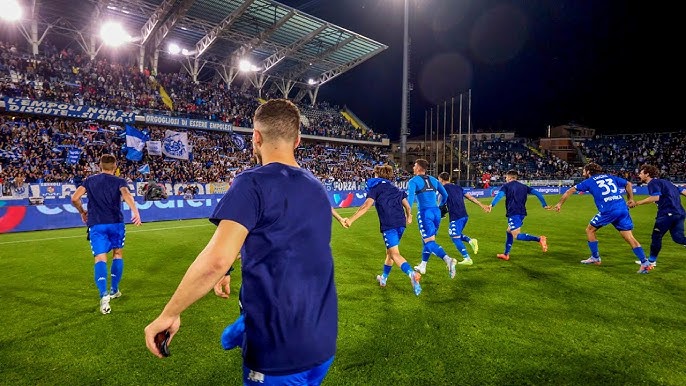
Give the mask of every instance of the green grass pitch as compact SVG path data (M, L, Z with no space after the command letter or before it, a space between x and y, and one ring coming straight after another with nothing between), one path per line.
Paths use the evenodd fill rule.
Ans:
M572 196L560 214L543 210L534 197L530 197L523 232L548 236L549 251L544 254L537 243L515 241L508 263L494 257L503 250L505 235L504 201L488 215L467 201L470 218L464 233L479 240L480 250L471 267L458 266L457 278L450 280L444 263L433 256L421 281L424 290L418 298L412 293L409 279L395 266L385 288L380 288L374 278L381 272L385 250L373 210L347 230L334 223L333 244L340 314L337 355L324 385L536 385L540 384L561 385L686 385L686 248L673 243L667 234L656 270L641 276L630 248L612 227L599 230L602 266L584 266L578 262L589 255L583 228L596 212L590 196ZM94 282L92 258L83 228L0 235L0 385L237 385L241 383L241 356L239 350L223 351L218 340L225 325L236 317L240 270L235 271L230 300L209 294L183 313L181 330L170 346L171 356L162 360L152 356L145 347L143 330L167 302L188 266L208 241L215 227L205 220L146 223L141 228L128 227L121 298L111 301L112 314L100 315ZM634 233L647 253L656 209L651 204L632 209ZM420 260L421 241L414 222L401 240L400 251L413 266ZM437 240L451 256L460 257L447 234L445 218ZM349 217L355 208L338 210ZM552 205L559 197L547 196Z

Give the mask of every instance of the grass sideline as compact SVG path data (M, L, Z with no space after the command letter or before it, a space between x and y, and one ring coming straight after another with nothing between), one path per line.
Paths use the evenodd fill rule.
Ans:
M584 266L578 263L589 255L583 229L596 211L590 196L572 196L560 214L543 210L534 197L530 197L523 232L548 236L549 252L543 255L537 243L515 241L508 263L494 257L503 250L506 224L503 201L488 215L467 201L470 218L464 233L479 240L480 250L472 267L458 266L457 278L450 280L443 262L433 256L422 279L423 293L415 298L408 279L394 266L386 288L379 288L374 277L381 272L385 249L373 210L347 231L334 222L333 243L340 314L338 352L324 385L573 384L619 384L686 385L686 288L684 258L686 250L666 236L657 269L648 275L638 275L631 249L612 228L599 230L602 266ZM112 301L112 314L100 315L90 252L83 228L0 235L0 385L168 385L241 384L241 358L239 350L222 351L218 340L224 326L238 315L237 298L241 270L235 272L229 301L209 294L183 313L181 330L170 346L171 356L161 361L146 351L142 329L160 312L189 265L210 238L214 228L206 219L172 222L147 223L141 228L128 227L121 298ZM634 233L647 252L656 209L651 204L632 209ZM399 248L413 266L420 260L421 244L416 224L410 225ZM447 235L447 220L443 221L438 240L450 255L460 258ZM338 209L343 216L350 216L356 209ZM545 196L552 205L560 196Z

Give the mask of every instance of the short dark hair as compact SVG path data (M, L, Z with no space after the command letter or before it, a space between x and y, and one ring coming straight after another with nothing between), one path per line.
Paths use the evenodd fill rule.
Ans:
M648 164L645 164L641 166L639 171L640 171L648 175L652 178L656 178L659 177L659 170L656 166Z
M506 172L506 176L510 176L516 179L518 178L519 174L517 170L512 169Z
M603 171L602 167L599 164L592 162L588 164L583 168L591 175L594 175L599 174Z
M115 170L116 166L116 159L114 155L110 154L105 154L101 156L100 161L100 165L101 169L111 171Z
M450 177L449 173L445 172L441 172L438 177L442 180L445 181L450 181Z
M420 159L415 160L415 164L416 164L420 167L425 171L427 171L429 167L429 164L427 160L423 159L420 158Z
M279 139L290 141L295 141L298 137L300 130L300 112L297 106L287 99L272 99L259 106L254 113L253 121L261 124L261 133L267 143Z

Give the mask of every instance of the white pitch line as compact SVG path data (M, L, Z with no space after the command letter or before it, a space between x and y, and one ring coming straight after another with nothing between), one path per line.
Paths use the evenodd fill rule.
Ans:
M12 241L0 242L0 245L7 244L12 244L29 242L46 241L64 239L76 238L80 238L85 237L82 235L77 235L73 236L68 236L34 239L20 240ZM134 233L156 231L160 231L165 230L186 228L201 227L210 226L213 224L204 224L181 226L170 227L164 228L144 229L127 231L127 233Z

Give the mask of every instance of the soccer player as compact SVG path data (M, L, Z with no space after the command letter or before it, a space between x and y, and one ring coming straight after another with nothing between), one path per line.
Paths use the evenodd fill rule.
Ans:
M650 267L655 267L657 258L662 246L662 239L668 230L674 242L686 246L686 237L684 234L684 221L686 217L686 212L681 203L680 195L686 196L686 188L680 188L676 186L670 181L659 178L659 169L653 165L645 164L640 167L639 177L642 182L648 184L649 196L643 200L628 202L631 208L644 204L657 203L657 213L651 240L649 260Z
M72 204L79 212L83 221L88 227L88 234L94 258L94 280L100 296L100 313L105 314L111 313L110 300L122 296L119 286L123 271L123 251L125 236L125 228L121 202L123 198L131 210L131 222L137 226L141 225L140 215L125 179L113 175L117 167L115 157L109 154L101 155L100 164L101 172L86 178L71 197ZM111 278L110 290L107 289L107 259L109 251L113 251L113 255L110 274ZM81 199L85 193L88 199L87 212L83 207Z
M418 297L421 292L421 287L419 283L421 276L419 272L414 272L411 266L400 253L398 246L404 232L406 224L410 224L412 220L411 208L407 200L407 194L392 184L393 170L390 165L377 165L374 169L375 177L367 180L367 197L364 203L345 223L350 226L376 203L376 209L380 224L380 230L383 236L386 247L386 256L382 274L376 277L381 287L385 287L394 262L398 265L403 272L409 277L414 291Z
M408 181L408 202L411 208L416 195L418 208L417 219L420 233L422 237L423 243L422 262L413 268L422 274L426 274L426 266L430 256L432 253L443 259L447 266L450 278L455 278L457 260L448 256L442 247L435 241L441 219L441 214L437 200L437 191L441 196L440 206L444 205L447 201L447 194L444 188L436 178L425 174L429 165L427 161L423 159L417 159L413 167L414 176Z
M604 226L611 224L617 229L626 242L630 245L634 253L641 262L641 270L650 270L650 265L640 244L634 237L632 232L633 222L629 213L629 209L620 192L620 188L625 188L628 201L633 202L633 195L632 184L623 178L610 174L602 173L602 167L595 163L588 163L583 170L583 176L587 179L572 187L563 194L560 200L552 209L560 211L563 203L575 192L590 192L594 199L596 207L599 211L590 221L586 229L586 233L591 256L587 259L581 261L582 264L589 264L600 265L601 263L596 232Z
M464 200L465 198L478 205L486 212L488 207L482 203L468 193L464 192L462 188L458 185L450 183L450 175L446 172L439 174L438 180L444 187L447 193L447 204L450 224L448 233L457 249L463 255L463 260L458 263L460 265L472 265L473 262L463 242L467 242L473 250L474 254L478 254L478 240L475 238L471 238L463 233L468 220L468 215L466 211Z
M245 331L242 341L243 365L243 381L245 385L295 384L320 385L333 361L336 348L338 311L332 255L330 245L332 224L330 203L322 183L308 171L299 167L293 151L300 143L300 112L293 103L284 99L273 99L259 106L254 114L253 151L261 166L246 170L237 176L209 219L218 227L207 245L190 266L174 294L159 316L145 328L146 345L155 356L163 357L154 340L158 333L168 332L170 343L180 328L180 313L208 293L232 265L241 249L242 284L239 297L243 308Z
M498 258L506 261L510 259L510 253L514 240L525 241L534 241L539 243L543 252L547 252L548 248L546 235L537 236L524 233L520 233L523 222L527 214L526 207L526 202L529 194L536 196L539 200L543 208L547 209L549 208L542 194L529 186L525 185L518 181L518 172L515 170L509 170L506 174L506 182L501 188L487 208L488 213L505 195L506 216L508 219L508 227L506 233L506 240L504 254L497 254Z

